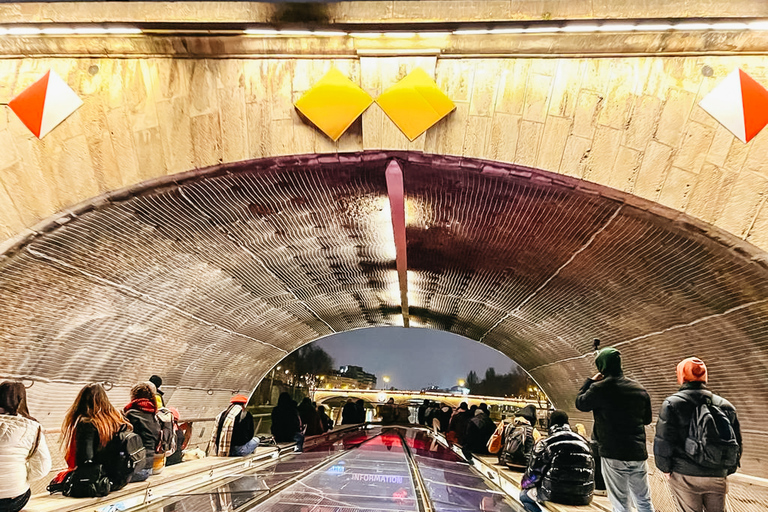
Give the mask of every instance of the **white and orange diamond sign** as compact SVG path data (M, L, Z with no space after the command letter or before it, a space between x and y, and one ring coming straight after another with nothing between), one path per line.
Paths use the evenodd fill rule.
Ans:
M49 70L44 76L20 93L7 104L38 139L43 137L81 106L83 102L71 88L53 71Z
M759 133L768 122L768 91L761 85L739 68L732 72L698 104L745 144Z

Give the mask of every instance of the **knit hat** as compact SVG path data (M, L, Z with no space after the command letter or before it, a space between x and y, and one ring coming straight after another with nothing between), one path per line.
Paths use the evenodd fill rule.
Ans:
M564 425L568 423L568 416L566 412L558 410L555 410L550 416L550 426L557 426Z
M240 403L244 404L248 402L248 398L246 396L239 394L237 394L231 398L230 403Z
M617 376L622 374L622 369L620 352L617 349L610 347L602 349L598 353L595 362L597 368L604 376Z
M155 385L157 394L164 395L164 392L159 389L162 385L162 378L157 375L153 375L149 378L149 382L153 383Z
M682 384L686 382L700 382L707 383L708 377L707 368L703 361L695 357L690 357L680 362L677 366L677 379L679 384Z

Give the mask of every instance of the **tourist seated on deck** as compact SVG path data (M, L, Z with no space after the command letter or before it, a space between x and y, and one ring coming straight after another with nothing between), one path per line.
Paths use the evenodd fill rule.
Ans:
M464 453L468 451L475 454L488 454L487 444L491 436L496 431L496 426L482 408L476 408L474 417L469 420L465 436Z
M5 381L0 386L0 512L16 512L24 508L31 496L30 483L46 476L51 468L51 459L41 425L30 416L26 402L26 391L22 382L14 381Z
M436 430L442 433L447 433L451 417L453 413L453 409L447 404L443 404L436 413L433 417L432 427Z
M102 384L95 383L84 386L78 394L74 402L67 412L62 425L62 443L69 472L89 464L101 465L106 471L111 483L110 490L117 490L128 481L124 475L113 474L117 457L116 446L110 443L121 429L132 429L131 424L111 403ZM64 480L61 472L54 481ZM143 463L135 469L140 470L144 468Z
M324 405L321 405L317 407L318 414L320 418L323 428L323 432L330 431L333 427L333 420L326 414Z
M425 399L422 404L418 407L417 414L417 420L419 425L426 425L425 412L429 408L430 404L430 400Z
M466 402L462 402L454 412L450 419L448 431L446 437L449 442L456 444L463 445L465 441L466 432L469 421L471 418L468 409L468 405Z
M143 382L136 385L131 389L130 396L131 400L129 404L124 407L124 415L133 427L133 431L141 437L145 448L145 462L143 467L137 467L130 479L131 482L141 482L152 476L156 455L162 460L163 454L156 454L156 450L159 444L161 427L156 417L157 409L157 404L155 400L155 386L148 382Z
M166 458L166 466L174 465L183 462L183 452L186 448L191 437L192 424L185 422L180 422L180 413L175 407L168 407L173 416L174 427L174 431L176 438L176 450Z
M277 405L273 409L271 413L271 432L276 442L281 443L296 442L300 452L303 442L302 423L295 403L287 392L282 392L279 396Z
M395 423L396 419L396 415L397 411L394 399L390 397L386 403L380 407L380 415L382 419L382 424L386 425Z
M231 456L244 456L252 454L259 444L259 439L255 437L254 420L252 414L244 408L248 400L246 396L238 394L232 397L229 406L216 417L210 443L213 449L211 455L224 457Z
M348 398L342 410L342 425L353 424L357 424L358 414L356 405L352 398Z
M549 501L566 505L586 505L591 502L594 486L594 463L589 443L585 438L570 430L567 413L560 411L554 411L550 418L549 436L538 441L534 447L530 462L522 479L520 500L527 512L541 512L540 502Z
M299 405L298 410L303 425L306 425L305 436L311 436L318 435L323 433L323 426L319 415L316 408L309 397L305 397Z

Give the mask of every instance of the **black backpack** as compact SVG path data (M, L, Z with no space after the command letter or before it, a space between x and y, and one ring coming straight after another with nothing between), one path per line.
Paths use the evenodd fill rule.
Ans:
M123 425L110 442L111 446L110 455L115 462L112 464L108 465L109 477L112 483L111 490L116 490L122 488L127 484L128 480L138 466L143 465L146 455L145 448L141 437Z
M707 394L703 400L695 406L684 447L686 454L697 464L703 467L715 469L724 469L735 468L738 464L740 448L732 425L728 417L719 406L715 405L711 394ZM693 402L685 393L680 394L689 402Z
M505 430L502 448L499 454L499 463L515 469L523 469L527 467L534 443L533 428L529 425L518 425L510 424Z

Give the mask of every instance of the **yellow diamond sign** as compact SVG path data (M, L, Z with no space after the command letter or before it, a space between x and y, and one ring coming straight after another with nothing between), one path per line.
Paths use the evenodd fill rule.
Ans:
M454 109L455 105L437 86L430 76L420 68L416 68L399 82L383 93L376 101L382 109L407 137L412 141Z
M373 101L372 97L334 67L295 103L295 107L308 119L335 142L351 124L368 108Z

